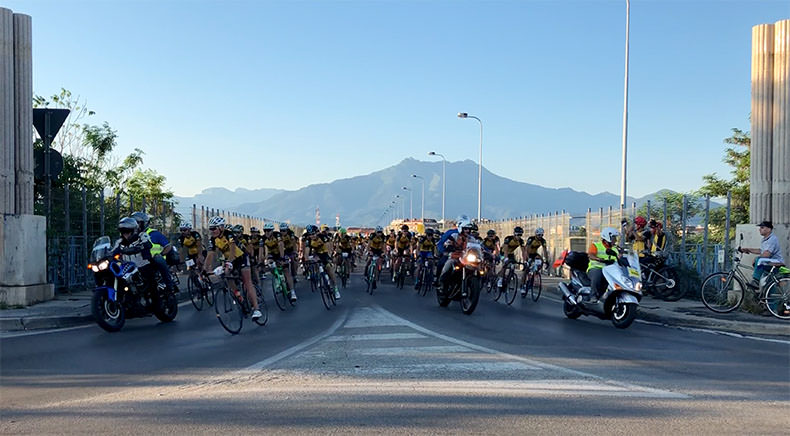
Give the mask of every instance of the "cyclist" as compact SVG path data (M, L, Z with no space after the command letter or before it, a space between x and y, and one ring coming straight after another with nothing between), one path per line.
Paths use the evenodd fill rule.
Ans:
M404 259L403 258L410 255L410 249L412 241L412 236L407 225L403 224L401 227L396 237L394 258L393 263L393 283L397 278L397 274L399 266Z
M386 238L386 254L390 259L389 265L392 266L393 257L393 253L395 250L395 245L397 238L397 236L394 229L390 229L389 233Z
M247 298L252 304L253 309L252 319L256 320L262 317L259 307L255 290L252 283L249 255L240 248L233 234L230 230L225 229L225 219L220 216L214 216L209 221L210 240L208 252L203 265L203 270L208 270L213 263L216 257L220 255L224 257L224 265L225 273L228 274L233 270L239 271L244 287L247 292ZM236 287L234 280L227 280L227 284L230 286L234 293L238 295L239 291Z
M377 263L375 270L375 280L372 286L375 289L381 267L382 258L384 247L385 247L386 237L383 232L383 228L381 226L377 226L374 232L369 235L367 243L368 247L368 256L365 268L366 279L367 278L368 270L373 256L378 256Z
M496 233L495 229L491 229L487 231L486 237L482 241L482 246L484 251L484 255L485 259L493 265L494 261L499 254L500 248L500 240Z
M341 227L336 235L335 242L335 263L339 266L343 262L345 263L347 272L349 275L352 269L353 249L353 245L352 238L347 234L347 230L345 228ZM347 253L345 260L342 256L343 253Z
M758 225L759 229L759 234L763 237L761 241L760 248L741 248L738 250L742 253L756 254L757 256L754 261L754 268L752 281L747 285L759 290L760 284L760 280L763 274L767 273L771 266L777 265L779 266L784 265L784 259L781 252L781 248L778 237L773 232L773 226L771 221L763 221Z
M331 260L329 254L332 248L331 241L325 231L319 234L317 226L313 225L308 225L305 232L304 238L303 261L312 256L316 256L322 264L330 279L330 284L334 289L334 298L340 300L341 296L335 280L334 270L331 266Z
M523 235L523 228L519 226L516 226L513 231L512 235L505 237L501 249L502 255L501 257L503 261L498 280L497 285L500 289L503 285L504 275L507 268L506 267L509 263L516 262L515 251L520 248L522 253L522 258L527 260L526 244L522 237Z
M270 259L277 263L281 268L288 260L285 253L284 244L280 233L274 230L274 223L265 223L263 227L264 234L261 243L261 259ZM289 297L291 301L296 301L297 299L291 274L290 268L286 266L282 270L286 280L287 287L290 292Z
M153 258L153 264L159 271L165 285L175 293L179 291L175 286L172 280L167 262L163 256L167 256L172 250L172 245L166 237L158 230L149 228L150 217L146 213L137 211L130 216L138 223L138 232L147 234L152 244L150 251Z
M637 216L634 220L635 227L629 228L629 229L626 235L626 240L632 243L632 248L638 255L641 258L645 257L651 237L651 232L647 227L647 220L641 216Z
M596 301L606 288L607 281L603 274L603 267L616 262L618 255L618 251L616 245L616 240L619 235L618 230L610 227L606 227L601 232L601 241L592 243L588 249L589 261L587 272L591 282L591 294L589 297L592 302Z
M415 289L419 289L421 285L422 269L426 260L434 258L436 254L436 246L433 237L433 229L425 229L425 234L417 238L418 264L415 283Z
M284 253L286 257L290 258L289 268L290 268L293 281L296 283L298 251L299 243L299 239L289 227L287 223L281 222L279 225L280 236L282 240L284 249Z
M188 222L184 222L179 226L180 233L178 240L179 245L186 249L187 253L187 258L194 261L196 266L203 263L203 258L205 255L205 251L202 243L202 239L200 233L192 229L192 225Z

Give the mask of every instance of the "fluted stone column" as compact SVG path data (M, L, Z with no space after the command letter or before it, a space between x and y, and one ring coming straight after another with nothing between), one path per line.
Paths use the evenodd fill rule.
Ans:
M772 214L774 223L790 224L790 18L776 22L774 26L773 86L773 140L772 195Z
M13 14L11 10L4 8L0 8L0 217L4 214L14 214L15 208L14 143L14 114L13 45Z
M16 214L21 215L33 214L34 176L34 163L32 141L33 141L32 100L32 21L30 16L22 14L13 14L14 46L14 120L15 168L15 206Z
M771 191L773 119L773 55L774 41L772 24L761 24L753 27L752 38L752 73L751 77L752 93L751 143L750 206L750 220L755 223L771 217Z

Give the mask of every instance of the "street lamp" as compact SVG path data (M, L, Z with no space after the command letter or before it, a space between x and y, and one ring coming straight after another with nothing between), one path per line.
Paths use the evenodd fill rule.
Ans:
M483 133L483 128L482 121L478 117L474 116L468 115L468 113L461 112L456 115L460 118L470 118L474 119L478 121L480 125L480 136L479 159L478 186L478 223L481 219L481 192L482 170L482 155Z
M422 193L421 214L421 219L424 223L424 202L425 198L424 197L425 179L421 176L412 173L412 177L420 179L420 180L422 184Z
M629 39L630 27L630 0L626 0L626 28L625 51L625 68L624 91L623 129L622 138L622 155L621 178L620 209L622 218L624 212L626 201L626 190L627 136L628 112L628 100L629 66Z
M409 188L405 186L403 186L402 189L408 191L410 195L410 214L409 218L410 220L413 219L413 200L412 202L413 197L412 193L413 193L412 189Z
M432 151L427 154L430 156L440 156L443 162L442 169L442 228L444 228L445 218L445 184L446 176L445 178L446 160L444 155Z

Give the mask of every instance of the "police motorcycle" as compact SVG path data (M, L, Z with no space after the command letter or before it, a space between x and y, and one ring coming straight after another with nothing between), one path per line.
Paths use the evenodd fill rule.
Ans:
M447 307L451 301L459 301L463 313L469 315L473 313L479 301L483 278L485 271L483 264L483 253L481 241L470 236L459 258L455 253L450 258L457 260L457 264L453 266L453 270L448 272L449 276L442 284L442 290L436 293L438 302L440 307ZM458 234L452 236L458 237Z
M119 331L124 325L126 319L153 315L162 322L169 322L175 319L178 311L178 302L174 293L166 287L156 270L154 274L156 281L156 287L147 284L134 261L142 258L137 254L132 254L134 244L127 249L122 249L122 254L113 255L109 236L102 236L95 241L91 254L90 262L87 267L93 272L96 285L92 298L92 315L99 326L109 332Z
M639 302L642 297L641 271L638 255L634 252L629 252L610 265L606 265L602 271L608 283L605 293L596 301L589 301L589 297L595 292L591 287L591 282L586 272L589 262L588 253L570 251L563 262L571 268L571 277L569 282L560 282L558 286L563 296L563 311L567 318L575 319L583 315L592 315L604 320L609 319L615 327L624 329L630 326L636 318Z

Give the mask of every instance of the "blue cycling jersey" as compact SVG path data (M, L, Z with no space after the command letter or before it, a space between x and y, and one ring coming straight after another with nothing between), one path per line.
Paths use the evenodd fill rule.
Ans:
M447 231L442 235L437 245L437 248L440 253L445 254L445 247L444 245L447 240L452 236L450 235L457 234L459 229L455 228Z

